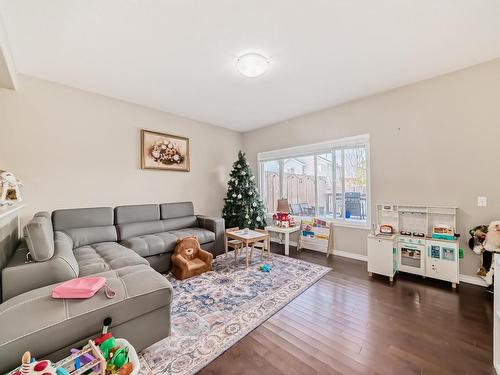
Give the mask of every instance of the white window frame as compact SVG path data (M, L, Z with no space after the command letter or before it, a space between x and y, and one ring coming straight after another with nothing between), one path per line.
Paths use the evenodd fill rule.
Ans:
M314 156L315 199L316 203L315 207L318 207L317 164L317 155L323 153L332 153L332 178L335 185L336 173L335 149L342 149L360 146L364 147L366 151L366 160L367 188L366 199L367 219L366 223L362 223L352 222L344 218L340 219L336 219L336 203L335 194L333 197L334 211L334 218L327 220L335 225L354 228L367 229L371 228L372 219L371 196L371 179L370 156L370 137L368 133L361 135L323 142L263 152L257 154L259 180L258 185L262 195L266 191L263 186L263 174L262 163L268 161L276 161L279 163L280 185L280 195L283 191L284 167L284 159L306 156ZM342 174L344 174L345 165L342 161ZM345 179L342 177L342 184L345 185ZM306 217L295 217L299 220ZM341 152L342 158L344 158L344 152ZM345 195L342 203L345 205ZM346 188L343 186L343 192ZM345 216L345 210L341 210L343 211Z

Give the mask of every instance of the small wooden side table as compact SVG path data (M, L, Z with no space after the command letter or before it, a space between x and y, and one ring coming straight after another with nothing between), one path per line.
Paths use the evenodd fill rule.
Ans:
M270 236L268 233L264 233L248 229L249 230L243 229L237 231L225 233L225 247L226 253L228 250L227 240L230 239L241 241L243 245L246 249L246 266L248 267L249 263L249 259L253 256L254 244L258 242L266 242L269 249L270 249ZM237 259L237 250L235 250L235 263ZM251 250L249 255L248 250L250 245Z
M272 232L280 234L284 234L284 247L285 255L288 256L289 252L290 234L295 232L300 231L300 226L289 227L267 226L265 228L268 232Z

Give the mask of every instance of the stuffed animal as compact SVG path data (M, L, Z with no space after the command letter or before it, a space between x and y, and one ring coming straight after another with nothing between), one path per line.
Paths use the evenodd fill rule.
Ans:
M495 250L500 250L500 221L492 221L489 226L483 225L477 226L468 231L471 236L469 240L469 247L477 254L482 256L482 263L476 274L482 278L489 287L493 284L494 266L493 258Z
M471 237L469 240L469 246L477 255L481 255L484 251L483 243L486 237L486 235L488 231L488 226L486 225L479 225L469 230L469 235L470 233Z
M22 186L22 182L17 178L10 172L4 171L0 171L0 184L1 188L0 199L0 206L7 204L12 204L12 200L22 201L19 187Z
M488 229L484 243L484 249L487 251L494 252L498 250L500 250L500 221L493 221L489 224Z
M202 250L196 236L192 236L177 240L177 244L174 253L172 256L172 272L177 279L183 280L192 276L199 275L212 269L212 262L213 258L212 254L206 251Z

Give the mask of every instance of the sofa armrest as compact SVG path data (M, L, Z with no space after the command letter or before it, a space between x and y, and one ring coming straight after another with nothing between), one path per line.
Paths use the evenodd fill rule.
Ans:
M221 254L225 251L224 248L224 242L225 222L223 218L210 217L201 215L197 215L198 223L199 227L212 231L215 235L215 256Z
M23 241L12 257L7 265L2 272L2 301L5 301L18 295L29 291L35 289L74 278L79 277L79 268L72 249L72 242L70 238L63 234L56 234L54 250L54 254L49 260L39 262L32 260L27 260L28 249L25 242Z
M202 249L203 250L199 251L198 256L203 262L210 265L211 268L213 257L213 255L209 252Z

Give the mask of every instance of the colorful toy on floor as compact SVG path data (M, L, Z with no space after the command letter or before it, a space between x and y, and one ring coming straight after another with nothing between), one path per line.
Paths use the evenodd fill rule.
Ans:
M9 373L9 375L80 375L85 374L92 375L94 374L105 375L105 362L103 357L99 350L91 340L82 350L74 350L70 356L57 363L57 366L49 360L45 360L37 361L31 357L30 352L25 352L22 358L22 366Z
M78 370L83 366L95 360L96 358L90 354L86 353L76 358L74 364L75 370ZM80 352L80 350L75 348L71 349L70 348L71 355L76 354ZM99 366L97 365L91 370L97 373L99 370Z
M101 335L95 339L96 344L98 345L106 362L106 374L130 375L133 370L133 366L129 361L128 353L129 349L126 347L119 347L115 338L108 330L108 329L112 322L111 318L108 317L104 320Z
M72 349L71 352L73 354L57 363L67 373L62 373L57 375L78 375L85 374L89 375L94 374L104 375L105 371L106 363L100 351L93 341L89 340L88 344L81 349Z
M69 375L68 371L63 368L54 366L49 360L45 360L37 361L33 358L31 358L30 352L25 352L22 358L22 363L20 367L9 373L9 375Z
M259 270L263 272L270 272L272 269L270 265L268 264L264 264L260 266L259 265Z

